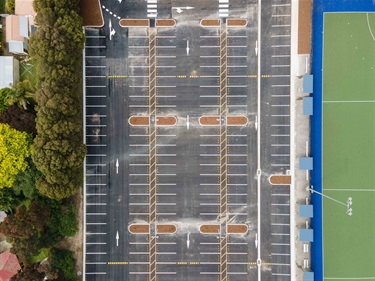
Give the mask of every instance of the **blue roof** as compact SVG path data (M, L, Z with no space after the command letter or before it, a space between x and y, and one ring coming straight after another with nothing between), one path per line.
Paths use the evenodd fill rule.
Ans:
M299 240L303 242L313 242L313 229L299 229Z
M304 97L303 100L303 114L306 115L313 115L313 98L311 97Z
M313 170L313 158L311 157L300 157L299 160L299 169L302 170Z
M304 272L304 275L303 280L306 281L314 281L314 272Z
M303 78L303 93L313 93L313 75L304 75Z
M313 205L299 205L299 217L306 218L312 218L313 216Z

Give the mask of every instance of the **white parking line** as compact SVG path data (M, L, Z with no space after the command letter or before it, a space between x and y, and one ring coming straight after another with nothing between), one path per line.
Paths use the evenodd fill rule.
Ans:
M278 233L271 233L271 235L276 236L280 236L278 235L283 236L290 236L290 234Z

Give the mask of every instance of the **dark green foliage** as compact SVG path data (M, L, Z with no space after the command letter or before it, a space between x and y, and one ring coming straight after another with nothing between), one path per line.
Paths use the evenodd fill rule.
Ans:
M35 136L36 132L36 127L35 120L36 116L34 111L32 110L25 110L16 105L12 105L14 106L10 106L2 113L0 113L0 123L5 123L16 130L26 132Z
M14 193L13 189L9 188L4 188L0 189L0 210L4 211L7 213L14 212L17 207L21 201L21 198Z
M9 88L3 88L1 89L0 90L0 113L4 112L7 108L8 106L8 102L7 97L8 93L12 90Z
M13 190L15 195L24 197L27 199L34 199L38 197L39 193L35 185L37 179L42 175L40 171L37 170L33 162L31 161L27 161L29 162L29 166L24 172L20 172L16 177L16 179L12 187Z
M34 235L29 238L18 238L13 240L13 247L11 248L11 252L22 258L27 258L30 256L34 256L39 254L40 250L43 246L44 241L39 238L38 235Z
M28 266L27 266L19 271L18 272L18 273L11 278L10 281L39 281L44 280L45 274L44 272L39 272L38 267L39 269L40 264L39 263L35 263L35 264Z
M76 279L75 274L75 260L71 251L56 249L52 249L50 257L51 265L52 269L54 269L58 270L59 280L69 281L73 281Z
M86 150L82 142L82 50L84 46L84 35L82 31L82 20L78 14L78 0L69 1L47 0L34 0L34 7L37 12L36 21L38 25L38 30L30 40L30 54L37 63L36 73L38 84L36 94L37 108L36 128L38 133L35 139L33 147L33 160L36 166L44 175L36 181L36 186L40 193L52 199L60 200L73 195L82 184L83 161Z

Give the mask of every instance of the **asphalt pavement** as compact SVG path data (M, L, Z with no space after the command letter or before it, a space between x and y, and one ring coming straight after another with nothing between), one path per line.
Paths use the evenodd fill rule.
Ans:
M259 5L257 1L225 0L192 1L132 0L115 1L103 0L102 5L105 24L101 29L86 28L85 64L86 98L86 142L88 149L86 160L86 235L85 280L154 280L150 272L151 249L150 239L156 239L156 280L220 280L223 273L229 281L257 280L259 266L262 280L290 280L290 227L289 186L271 186L268 181L269 174L286 173L290 168L290 65L290 0L278 0L262 1L261 7L260 80L257 76L258 70L257 46ZM226 69L226 114L245 116L250 120L246 126L224 126L205 126L199 125L199 117L209 115L220 115L221 66L220 53L223 44L220 40L220 27L200 27L200 19L220 17L225 28L225 17L248 19L247 27L226 28ZM175 116L178 124L171 126L156 126L156 198L150 198L150 170L150 147L152 126L131 126L128 121L131 116L150 116L150 44L156 44L156 112L151 121L158 116ZM248 225L248 232L244 235L227 235L225 269L224 273L220 252L221 235L203 234L199 232L199 225L222 223L220 209L220 133L226 128L226 183L227 223ZM178 22L174 28L156 28L156 42L151 43L149 29L144 27L120 28L118 18L153 18L155 9L159 18L174 18ZM131 224L149 224L151 200L156 200L156 222L177 225L177 234L131 234L128 229ZM258 202L258 154L261 162L261 202ZM258 100L257 81L261 82L261 101ZM262 263L257 266L258 252L256 246L260 247ZM109 21L116 33L110 36ZM260 155L257 137L260 127ZM256 242L258 232L262 237L258 246ZM260 104L261 116L256 115ZM262 213L258 216L258 203ZM261 229L257 229L259 217Z

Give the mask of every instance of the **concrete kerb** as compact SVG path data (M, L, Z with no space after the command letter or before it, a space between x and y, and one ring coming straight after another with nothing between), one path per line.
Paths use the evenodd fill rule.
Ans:
M199 225L199 232L202 234L217 235L221 233L221 225L219 224L203 224ZM213 231L206 231L201 229L204 227L211 227L211 230Z
M220 126L221 124L221 120L220 116L203 116L199 117L199 124L202 126ZM205 122L205 119L207 119L207 122ZM214 124L213 124L209 122L214 122Z
M148 224L144 224L136 223L134 224L130 224L128 227L128 229L129 233L134 234L138 234L136 235L143 234L150 234L150 225ZM145 231L135 231L134 227L142 227L147 228L147 232Z
M221 23L219 19L201 19L200 21L200 25L203 27L220 27L221 25Z
M83 243L82 247L83 251L82 260L83 258L82 265L82 280L85 281L86 279L86 224L86 171L86 157L84 158L83 169L83 227ZM86 74L85 67L86 67L85 60L85 49L84 47L82 52L83 60L82 64L83 68L83 121L83 144L86 144L86 77L85 72ZM83 26L83 33L85 33L85 29Z

